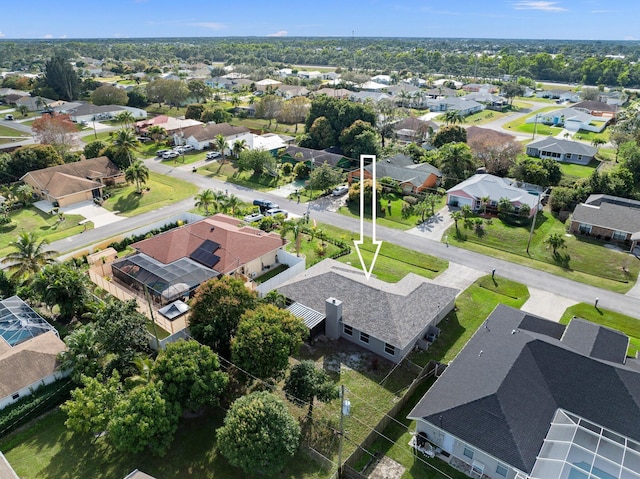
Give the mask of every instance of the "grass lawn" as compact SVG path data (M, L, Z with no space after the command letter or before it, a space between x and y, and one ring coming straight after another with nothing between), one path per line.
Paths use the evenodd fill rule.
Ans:
M110 211L117 211L124 216L133 216L151 211L187 198L197 193L198 188L193 184L153 172L150 172L149 180L146 185L151 190L141 195L136 192L136 188L134 184L122 187L110 188L107 190L112 195L108 200L104 202L103 207Z
M594 159L587 165L581 165L566 163L558 163L559 166L564 178L575 179L586 178L590 176L600 164L600 161Z
M574 139L592 142L595 138L599 138L605 141L605 142L609 142L610 138L610 132L609 128L605 128L601 133L597 133L589 131L584 130L580 130L574 135Z
M307 268L317 263L330 256L339 252L340 248L333 244L326 241L322 242L315 234L313 240L309 234L300 234L300 256L304 256L306 260L306 266ZM285 249L292 254L296 254L296 247L293 232L289 232L286 237L290 242ZM321 225L316 229L324 231L324 225ZM320 246L324 243L324 247Z
M480 125L497 120L507 115L508 112L500 112L492 110L482 110L481 112L475 113L464 118L463 124L476 125Z
M414 227L421 222L421 215L412 215L407 218L402 218L402 206L404 203L402 196L383 194L379 201L379 205L376 216L377 220L377 224L397 229L406 230ZM347 205L339 208L338 213L355 218L360 218L360 210L359 201L347 201ZM441 196L434 208L436 212L446 205L446 196ZM370 220L371 216L371 205L365 204L365 217ZM391 207L389 208L389 200L391 200Z
M434 467L443 472L453 479L468 479L467 475L453 468L439 459L420 456L415 456L413 450L407 445L411 439L411 432L415 430L415 421L410 421L406 417L435 381L435 378L429 378L420 385L395 417L396 421L391 421L381 436L367 449L369 453L364 455L362 461L367 461L371 454L379 453L389 457L402 465L407 469L400 479L443 479L448 476L444 476L433 468Z
M244 126L252 130L258 130L264 133L281 133L294 136L296 128L295 124L285 124L274 121L271 122L271 128L266 128L269 124L269 120L253 118L242 118L234 117L230 122L231 125L238 126ZM301 133L304 132L304 123L298 124L297 133Z
M28 137L31 136L24 132L2 125L0 125L0 136L19 137Z
M463 229L460 222L460 235L456 234L455 225L447 231L450 244L542 270L577 281L622 293L627 292L634 284L640 270L640 261L629 254L607 249L603 246L603 242L584 237L566 234L566 226L546 210L538 216L528 255L526 249L530 231L530 226L511 226L494 217L490 225L485 222L483 234L479 235L475 232ZM559 250L555 257L544 241L552 233L561 234L565 240L567 248Z
M557 105L553 106L545 107L538 110L534 113L530 115L521 117L510 122L504 123L503 128L505 129L533 134L535 123L526 124L526 120L538 114L559 109L561 107ZM551 135L554 130L557 135L562 129L557 127L553 128L542 124L538 121L536 133L542 135Z
M291 182L293 178L280 176L276 177L264 174L262 175L256 175L251 172L246 171L242 172L239 171L234 160L227 158L223 164L216 160L205 166L198 168L198 173L211 178L215 178L226 181L260 191L268 191Z
M93 443L93 437L69 431L64 425L65 414L58 410L38 420L32 427L11 435L0 442L0 447L20 477L24 479L81 479L90 477L96 479L108 479L124 477L132 471L138 469L159 478L232 479L243 476L243 472L231 466L217 451L214 431L221 425L225 412L220 409L214 409L203 416L191 419L182 419L169 453L165 458L154 457L145 451L139 454L124 454L117 451L101 438ZM289 463L283 472L271 477L278 478L300 478L307 479L329 477L328 473L321 471L318 465L308 460L299 452Z
M50 243L82 232L85 228L77 223L84 218L78 215L66 215L61 223L56 215L49 215L34 207L29 207L10 212L11 223L4 225L0 225L0 258L5 256L14 249L9 247L9 243L15 241L19 233L23 231L28 231L33 233L38 239L42 239L46 238ZM86 223L86 229L93 229L93 222Z
M410 272L432 279L445 270L448 266L448 262L444 260L408 249L388 242L383 242L372 273L381 280L389 282L397 282ZM353 245L352 241L357 238L354 233L328 225L323 224L319 226L329 235ZM361 269L361 263L353 246L350 254L337 258L341 262ZM368 265L373 257L374 246L367 237L365 242L360 249L364 258Z
M599 308L595 308L593 304L579 303L567 309L560 320L560 324L568 324L572 317L576 316L607 327L621 331L631 338L628 350L628 355L634 357L640 349L640 321L636 318L612 311Z
M439 337L427 351L412 352L409 357L414 362L420 365L426 365L430 359L445 363L452 361L496 306L500 303L519 309L529 297L528 288L524 285L496 276L494 281L489 275L479 279L472 285L459 295L456 301L456 307L439 325L441 332Z

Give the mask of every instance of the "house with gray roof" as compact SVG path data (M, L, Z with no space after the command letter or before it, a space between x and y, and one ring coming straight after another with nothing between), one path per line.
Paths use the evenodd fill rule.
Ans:
M561 139L551 136L546 137L530 143L526 146L526 151L527 155L538 158L550 158L562 162L586 165L590 163L594 158L598 150L596 148L584 143L565 139Z
M487 91L481 90L479 91L470 93L461 97L462 99L467 100L472 100L483 104L489 109L498 110L500 111L508 105L508 100L504 97L489 92Z
M487 206L492 208L496 208L500 199L507 198L517 211L524 204L529 206L531 215L535 214L535 210L540 207L539 192L521 188L515 181L488 174L477 174L447 190L447 204L451 206L458 206L469 205L475 212L484 206L483 198L489 198Z
M428 163L415 163L411 157L403 154L397 154L393 156L376 162L376 175L378 179L385 178L390 178L398 183L404 193L418 193L438 186L443 175L436 167ZM360 168L350 172L348 176L349 185L350 183L361 181ZM364 179L373 179L372 172L373 168L371 164L364 167Z
M445 98L429 99L426 103L431 112L436 111L434 112L442 111L442 112L451 110L460 112L461 115L466 116L481 111L485 108L482 104L474 100L466 100L460 97L447 97Z
M305 321L310 330L324 321L326 336L332 339L343 338L396 363L400 362L428 332L430 328L434 328L453 308L459 290L435 284L420 276L410 273L397 283L387 283L371 276L368 282L362 270L326 258L276 289L292 302L305 308L293 308L292 311L306 311L303 316L310 319L316 318L313 324Z
M498 479L640 479L640 369L637 360L625 358L629 339L619 332L575 318L567 326L503 305L498 305L461 351L409 414L408 418L416 421L416 432L444 453L443 458L474 477Z
M624 198L600 194L594 194L589 196L585 202L577 205L572 215L569 229L570 233L592 236L606 241L610 240L630 246L630 251L634 251L640 238L640 201Z

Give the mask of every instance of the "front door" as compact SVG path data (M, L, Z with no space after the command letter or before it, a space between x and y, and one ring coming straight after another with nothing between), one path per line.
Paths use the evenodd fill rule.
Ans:
M446 433L445 432L444 438L442 444L442 449L450 454L454 453L453 452L454 444L454 437Z

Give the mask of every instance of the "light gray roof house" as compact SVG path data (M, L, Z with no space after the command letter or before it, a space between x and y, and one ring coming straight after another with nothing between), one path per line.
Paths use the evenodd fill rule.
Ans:
M578 478L583 479L640 479L640 369L635 359L624 362L628 341L622 333L574 319L569 327L499 304L487 319L411 412L408 417L417 420L417 429L460 460L484 469L484 474L490 478L511 477L534 479ZM497 475L496 463L501 465L503 474Z
M592 146L579 142L549 136L530 143L526 146L526 151L528 155L541 158L551 158L565 162L583 164L588 164L593 158L598 150Z
M424 335L429 326L434 326L449 312L453 309L455 298L459 290L434 284L426 279L411 273L397 283L387 283L372 277L367 281L363 271L330 259L326 259L280 286L277 291L289 299L317 312L327 312L327 319L331 317L327 304L329 298L336 299L342 303L341 315L337 319L342 325L369 336L371 341L360 345L381 354L385 344L395 348L392 360L399 361ZM339 336L358 343L357 335L344 334L342 326Z

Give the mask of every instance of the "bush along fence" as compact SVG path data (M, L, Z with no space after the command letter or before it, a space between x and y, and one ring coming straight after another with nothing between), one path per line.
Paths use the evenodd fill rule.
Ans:
M120 252L126 249L130 245L134 243L154 236L159 234L187 224L187 221L180 220L175 222L167 224L161 227L152 229L146 233L134 235L127 237L120 241L115 241L108 245L109 247L113 247L116 251Z
M304 226L302 229L302 233L310 235L314 235L321 240L334 245L338 247L339 251L329 256L329 258L334 259L350 254L351 250L351 246L346 242L329 236L323 232L311 232L312 228L308 226Z

